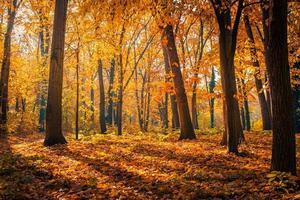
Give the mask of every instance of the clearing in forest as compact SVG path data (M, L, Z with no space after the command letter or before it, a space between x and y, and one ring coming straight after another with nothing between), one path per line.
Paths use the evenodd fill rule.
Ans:
M69 136L67 145L58 145L48 148L43 146L43 135L37 133L24 136L11 135L0 143L1 150L0 171L0 198L5 199L284 199L291 199L299 196L299 182L297 178L284 173L280 174L270 173L269 169L271 154L271 133L253 132L246 134L246 142L241 146L242 156L226 153L226 148L218 145L221 138L219 134L209 135L198 135L198 139L194 141L177 141L172 136L150 133L146 134L117 136L110 134L85 137L78 141L74 140ZM300 136L297 136L298 167L300 166L299 151Z

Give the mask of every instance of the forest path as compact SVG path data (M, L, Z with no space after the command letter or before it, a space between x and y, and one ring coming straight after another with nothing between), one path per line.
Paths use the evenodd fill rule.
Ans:
M38 133L21 136L12 135L0 142L0 198L7 199L215 199L231 199L256 198L263 199L269 197L273 199L291 198L296 195L295 190L299 189L298 180L285 174L278 175L270 174L269 169L271 153L271 133L256 133L246 133L246 143L241 146L244 157L226 153L226 148L219 145L220 134L210 135L198 135L198 139L194 141L178 141L173 137L168 137L161 134L128 135L119 137L111 134L89 136L77 141L68 136L68 144L47 148L43 146L43 135ZM268 180L274 177L288 179L285 185L275 180L269 184ZM300 138L298 134L298 168L300 165Z

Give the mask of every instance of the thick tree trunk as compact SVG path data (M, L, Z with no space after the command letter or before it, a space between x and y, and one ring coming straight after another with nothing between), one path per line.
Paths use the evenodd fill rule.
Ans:
M180 127L179 122L179 117L177 105L176 100L176 98L174 94L170 94L171 109L172 115L172 128L174 128L176 129ZM163 45L163 54L164 58L165 70L166 75L165 82L168 83L172 81L170 77L171 70L169 57L167 47Z
M106 126L105 113L105 93L104 88L103 73L103 69L102 62L100 59L98 62L98 69L99 87L99 98L100 96L99 103L99 114L100 132L103 134L105 134L107 130Z
M237 90L236 85L236 81L234 65L234 60L239 22L241 15L243 7L243 0L239 0L235 20L232 27L231 18L231 8L222 9L221 1L211 1L213 5L217 19L219 27L219 41L220 55L222 87L225 98L226 112L226 122L225 126L227 130L228 151L234 153L238 154L238 146L240 139L243 135L242 127L240 118L240 114L238 102L236 98Z
M290 72L288 60L287 30L287 0L270 0L269 6L270 10L269 25L269 37L268 48L269 52L268 63L269 61L268 71L270 82L270 86L272 99L271 99L273 119L272 124L273 133L272 152L272 163L271 168L272 170L289 172L296 175L296 154L295 137L293 117L292 94L290 79Z
M296 133L300 133L300 85L298 84L296 84L293 89L293 95L294 115L295 129ZM300 68L300 61L299 61L295 63L293 67L295 70L299 70ZM292 80L299 81L300 78L299 75L295 75L291 78L294 79ZM298 59L300 59L300 56L298 56Z
M13 0L11 7L8 10L8 19L7 23L6 32L4 38L3 56L2 61L1 75L0 84L0 104L1 108L0 117L0 134L2 135L7 133L7 123L8 101L8 92L9 76L10 70L11 48L11 39L12 33L14 26L16 13L17 5L17 0Z
M109 81L108 96L108 100L107 115L107 119L106 117L107 122L109 125L113 125L113 100L114 92L112 91L113 87L114 80L115 74L115 59L112 59L111 61L111 65L109 75Z
M179 114L180 126L181 131L179 140L180 139L194 139L196 138L190 116L187 98L184 86L184 84L180 68L179 58L178 57L173 30L173 26L169 24L167 24L164 29L163 36L164 37L166 38L167 44L166 44L169 61L172 72L174 75L173 79L174 83L174 86Z
M67 143L65 139L62 132L62 95L63 73L64 49L67 12L68 0L56 0L55 7L54 23L53 32L51 53L49 82L48 91L47 111L46 116L46 135L44 143L45 146L50 146L56 144L62 144Z
M259 62L257 58L257 51L255 47L255 43L254 39L253 34L249 20L249 16L245 15L244 20L246 31L248 36L248 40L250 44L250 52L252 59L252 65L256 68L255 77L255 81L256 89L258 96L260 106L261 116L262 116L263 130L271 130L271 123L270 112L268 106L267 101L264 94L263 87L262 79L262 75L260 72L260 67Z

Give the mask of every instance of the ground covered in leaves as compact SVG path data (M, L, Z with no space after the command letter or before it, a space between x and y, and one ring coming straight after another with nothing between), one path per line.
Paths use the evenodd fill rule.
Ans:
M226 147L219 146L221 134L205 135L200 133L196 141L176 141L175 134L167 135L153 133L133 135L127 135L119 137L112 134L88 136L76 141L68 137L68 144L47 148L42 146L43 136L38 133L27 135L10 135L5 139L1 139L0 146L0 199L148 199L293 199L300 198L299 191L299 179L288 174L269 171L271 152L271 133L252 132L254 133L246 133L246 142L241 146L242 156L238 156L226 153ZM298 134L297 138L298 168L300 165L300 138Z

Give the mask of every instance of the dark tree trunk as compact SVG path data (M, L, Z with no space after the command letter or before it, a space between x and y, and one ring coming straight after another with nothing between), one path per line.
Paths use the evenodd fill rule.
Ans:
M18 2L17 0L13 0L13 1L8 10L8 19L7 23L6 32L4 38L3 56L2 61L1 75L0 84L0 104L1 108L0 117L0 134L3 135L7 133L7 123L8 101L8 94L9 74L10 70L11 48L11 40L12 32L14 27L16 12Z
M243 108L244 106L245 123L245 128L244 130L250 131L251 127L250 115L249 106L248 100L247 97L248 96L244 97L244 101L243 104L244 102Z
M261 6L262 14L262 18L263 36L263 41L264 49L265 65L268 70L269 66L269 51L268 47L269 37L269 0L262 0L260 6ZM267 89L266 92L266 99L268 107L270 118L269 116L271 123L271 128L272 126L272 112L271 99L271 95L269 89ZM265 77L265 81L268 82L269 79L268 74L266 71Z
M25 112L26 110L26 99L22 97L21 99L22 107L22 112Z
M55 10L52 43L51 53L50 68L49 84L48 89L48 96L46 118L46 135L44 143L45 146L50 146L56 144L62 144L67 143L65 139L62 132L62 95L63 73L64 49L67 12L68 0L56 0L55 6Z
M43 79L40 84L41 84L40 91L40 100L39 115L39 130L40 132L44 132L45 130L46 110L46 106L47 86L47 81L48 80L44 79L46 70L44 69L42 71L43 75ZM49 35L49 31L48 27L43 24L42 26L41 24L41 32L39 33L40 47L40 51L43 61L43 68L45 68L46 68L49 51L49 44L50 40ZM41 19L41 23L45 23L42 21Z
M123 79L124 81L123 74L123 62L122 51L122 47L125 31L125 25L123 24L120 37L119 46L119 53L118 57L119 65L119 72L118 88L118 99L116 119L117 123L117 133L118 135L122 135L122 121L123 103Z
M272 99L271 100L273 118L272 125L273 132L272 153L272 163L271 168L272 170L289 172L296 175L296 154L295 137L293 117L292 94L290 78L290 72L288 60L287 28L287 0L270 0L269 7L270 9L269 26L268 59L269 64L268 67L268 71L270 82L270 86Z
M196 97L197 99L196 92L197 91L194 91L192 95L192 101L191 105L192 109L192 121L194 129L199 129L198 120L197 106ZM195 87L195 89L193 88L195 90L197 89ZM196 83L195 86L196 87Z
M164 106L164 128L168 128L169 126L169 119L168 115L169 116L168 112L168 108L169 96L167 92L165 93Z
M181 131L179 140L180 139L194 139L196 138L190 116L187 98L184 86L184 84L180 68L179 58L178 57L173 30L173 26L169 24L167 24L164 29L163 33L163 37L165 37L167 42L166 47L170 65L172 72L174 75L173 79L175 92L179 114L180 126Z
M246 126L245 115L245 110L243 105L241 108L240 116L241 115L242 128L244 131Z
M215 127L215 123L214 108L215 97L210 97L209 103L210 111L210 128L214 128ZM211 79L209 83L209 92L210 94L214 94L214 90L216 83L215 76L215 72L214 67L212 67L211 72Z
M242 105L241 112L242 126L243 130L245 130L249 131L251 127L250 120L250 113L249 108L248 97L246 89L246 85L245 84L244 79L241 78L239 82L239 89L242 96Z
M80 93L79 88L79 66L80 68L79 63L80 60L79 55L80 57L79 53L79 49L78 49L76 51L76 102L75 119L75 137L77 141L79 138L79 94L80 96L79 91ZM79 48L79 44L78 43L78 48Z
M215 1L211 0L212 4L214 8L218 23L219 27L219 41L220 55L221 71L222 87L225 98L226 112L226 124L225 126L227 130L228 138L228 151L234 153L238 154L238 146L240 139L243 135L238 102L235 97L237 93L236 84L235 72L234 65L234 58L235 54L237 37L238 27L243 7L243 0L238 0L238 6L236 15L235 20L233 24L233 28L231 30L232 25L231 20L231 8L222 9L221 1Z
M117 133L118 135L122 135L122 118L123 96L123 76L122 55L120 55L119 58L119 76L118 85L119 83L118 92L118 97L117 110L116 115L117 129Z
M92 126L91 124L91 129L94 129L95 127L95 91L93 87L94 82L93 78L92 81L91 86L90 93L91 107L90 108L92 113L91 116L91 120Z
M111 65L109 75L109 82L108 95L108 99L107 116L107 123L111 125L113 125L113 100L114 92L112 91L113 87L115 72L115 59L112 59L111 61Z
M15 98L16 102L15 107L15 111L18 112L20 111L19 98L17 97Z
M242 88L243 96L243 105L245 120L245 125L244 130L250 131L251 128L250 113L248 99L248 95L246 89L246 85L244 81L244 79L241 79Z
M179 122L179 117L178 110L177 106L176 99L175 95L171 93L170 96L171 107L172 117L172 128L174 128L176 129L180 127ZM170 63L169 58L167 47L163 45L163 54L164 58L165 70L166 75L165 82L168 83L172 82L170 75L171 71Z
M144 126L144 131L148 131L149 120L150 114L150 109L151 99L150 86L149 88L150 80L150 70L148 70L147 77L147 89L146 96L145 109ZM166 112L166 109L163 110Z
M300 133L300 85L298 84L296 84L293 89L293 95L294 115L294 119L295 129L296 133ZM300 70L300 61L299 61L295 63L293 67L296 70ZM297 75L293 75L292 79L296 81L299 81L300 78L299 75L295 74ZM300 56L298 56L298 61L300 58Z
M99 116L100 130L102 134L105 134L107 130L106 126L105 113L105 92L104 88L103 73L103 69L102 62L100 59L98 65L98 69L99 87L99 98L100 96L99 103Z
M255 81L256 89L258 96L260 106L261 116L262 116L263 130L271 130L271 121L270 114L267 101L265 97L265 95L263 89L262 75L260 72L260 66L259 62L257 58L257 51L255 47L255 43L254 39L253 34L249 20L249 16L245 15L244 20L246 31L248 36L248 40L250 44L250 52L252 59L252 65L256 68L255 77Z

